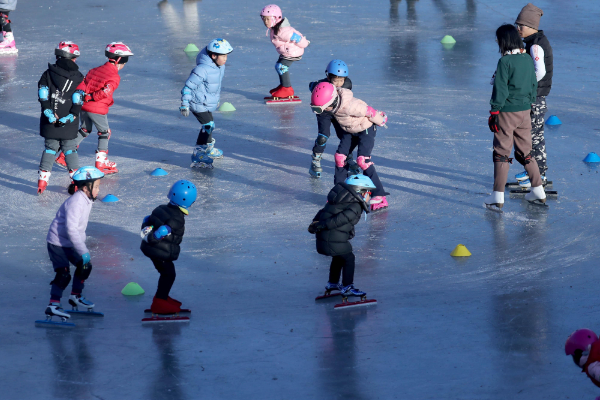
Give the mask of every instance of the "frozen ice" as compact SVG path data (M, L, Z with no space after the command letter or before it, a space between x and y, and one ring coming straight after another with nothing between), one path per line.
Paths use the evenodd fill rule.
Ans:
M527 1L430 0L278 2L291 23L311 41L303 59L291 67L292 82L303 104L268 108L262 100L278 82L274 67L277 57L258 14L267 1L245 0L161 1L22 1L11 15L19 56L0 56L0 200L0 287L2 291L1 398L35 399L582 399L600 394L562 351L567 336L577 328L600 329L597 306L599 173L581 161L588 152L599 152L598 1L538 1L544 12L541 23L555 51L554 82L547 115L558 114L564 124L559 128L546 127L549 173L559 200L548 200L549 209L537 208L507 196L502 216L486 210L481 204L492 189L492 136L487 127L492 75L499 57L493 33L501 23L512 23ZM100 198L111 192L121 200L116 203L95 202L87 231L94 269L84 292L105 318L73 317L75 330L36 329L33 321L43 318L53 274L44 242L48 226L67 194L68 174L55 166L46 193L36 196L37 169L44 143L38 132L37 82L59 40L74 40L82 50L78 63L84 71L104 63L104 45L117 40L127 43L135 54L125 68L109 116L111 128L110 159L118 163L120 173L103 179ZM332 186L336 137L331 137L323 161L323 178L315 181L308 174L317 125L308 103L308 82L323 77L326 64L335 57L348 62L356 96L389 115L388 129L379 130L373 158L389 195L389 209L359 222L353 244L357 258L355 285L379 301L377 306L334 312L335 299L314 303L326 282L330 259L317 254L307 227ZM142 327L143 310L151 304L158 273L139 249L141 220L166 200L167 189L177 179L191 179L199 189L199 200L191 207L172 295L192 310L190 324ZM180 91L195 61L182 50L191 42L201 48L216 36L226 38L235 48L228 61L220 101L235 104L235 113L215 113L215 145L225 153L212 170L188 168L199 124L178 114ZM83 165L94 163L95 134L85 140L78 151ZM138 282L147 293L129 298L119 292L129 282ZM461 242L473 256L455 259L448 254ZM439 42L447 34L458 42L448 50ZM170 174L159 179L149 175L158 166ZM522 171L515 163L510 176Z

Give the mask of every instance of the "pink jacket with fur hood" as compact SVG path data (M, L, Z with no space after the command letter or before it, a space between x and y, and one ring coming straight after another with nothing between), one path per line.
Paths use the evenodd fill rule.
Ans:
M339 96L339 105L338 109L333 111L333 114L337 121L344 130L349 133L359 133L371 127L373 124L367 116L367 109L368 105L363 101L353 97L353 94L351 90L342 88L336 88Z
M298 31L291 27L287 18L284 18L276 36L271 28L270 31L270 38L278 53L285 58L300 58L304 53L304 49L309 45L309 41ZM298 43L290 41L294 34L299 35L301 39Z

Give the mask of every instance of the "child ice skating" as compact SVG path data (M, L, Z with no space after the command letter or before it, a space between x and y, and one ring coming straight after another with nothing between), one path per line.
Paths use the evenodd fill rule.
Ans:
M316 248L318 253L324 255L332 257L328 282L325 288L327 297L332 290L339 291L345 300L349 296L366 297L366 293L354 287L355 258L350 241L355 235L354 227L360 220L363 211L369 213L368 203L370 199L371 191L376 188L371 179L363 175L356 175L348 178L345 182L336 184L327 195L327 205L317 213L308 229L311 234L316 234ZM340 286L340 276L343 278Z
M9 19L9 13L15 10L17 5L17 0L0 0L0 28L2 31L2 41L0 41L0 55L5 54L14 54L18 53L18 49L16 47L14 36L12 31L11 22Z
M347 133L341 127L331 112L326 111L316 115L318 126L318 135L313 147L313 151L311 165L309 169L309 174L316 178L320 178L322 173L321 160L326 147L326 144L330 136L330 129L333 124L337 137L341 140L342 136ZM344 61L335 59L331 61L325 70L326 78L316 81L310 83L308 88L312 91L316 85L322 82L329 82L335 86L350 90L352 89L352 83L349 77L348 67ZM356 175L362 172L356 163L352 159L352 148L345 166L349 168L349 175Z
M62 309L60 302L63 292L71 281L70 264L76 265L69 303L74 308L81 307L88 310L94 308L95 304L82 296L85 281L89 278L92 268L90 253L85 244L86 236L86 230L91 209L98 195L100 186L100 179L104 177L104 173L93 167L89 166L80 168L73 175L73 182L69 187L69 192L72 196L62 204L50 226L46 239L48 252L56 275L51 284L51 291L50 302L45 312L49 321L54 316L58 316L64 321L71 316Z
M600 342L597 336L592 330L586 329L579 329L569 336L565 344L565 354L572 357L575 364L582 369L596 386L600 387ZM600 395L595 399L600 400Z
M492 96L490 101L491 109L488 124L490 129L494 134L493 146L494 180L493 192L485 201L486 207L495 211L500 211L504 203L504 193L510 164L513 160L509 157L514 143L514 158L525 167L531 182L531 192L525 195L527 201L537 204L545 204L546 197L536 160L531 154L531 120L530 116L531 104L536 101L537 83L533 62L530 56L526 54L520 37L516 28L512 25L503 25L497 29L496 36L501 56L496 69Z
M385 113L376 110L363 101L353 97L352 91L344 88L336 88L333 84L326 82L320 82L313 90L311 96L311 109L316 113L331 112L339 124L342 130L346 132L342 137L335 155L335 184L342 182L347 178L348 170L347 158L353 148L358 147L357 158L357 164L376 186L372 193L373 197L370 202L372 211L384 209L388 207L386 196L390 193L385 192L371 159L371 154L375 141L377 126L384 126L388 120Z
M264 24L267 28L267 34L280 56L275 65L275 69L279 75L280 85L270 91L272 99L267 97L264 100L290 99L294 99L294 91L292 87L289 70L293 62L301 59L305 49L310 43L300 32L291 27L288 19L283 17L281 9L276 5L272 4L264 7L261 12L261 16Z
M77 147L92 131L94 125L98 132L98 143L95 166L105 174L111 174L118 173L117 164L108 160L108 145L111 134L107 116L109 109L114 103L113 94L120 84L119 71L124 67L128 60L133 54L130 48L122 42L113 42L105 47L105 56L109 59L106 63L89 71L84 79L85 91L84 103L80 114L81 122L76 142ZM63 152L55 162L66 167Z
M42 194L47 186L57 152L61 149L65 155L66 165L71 176L79 167L79 162L77 152L77 124L76 120L83 104L85 84L83 82L84 76L79 72L79 68L75 61L80 54L79 47L73 42L65 41L59 43L55 50L56 63L49 66L48 70L44 72L38 83L38 96L41 106L40 129L40 136L45 137L45 149L42 155L38 175L38 194Z
M141 235L142 235L141 250L145 256L149 257L160 275L157 290L151 306L152 314L174 314L180 311L181 302L171 298L169 294L176 277L174 261L178 259L185 226L185 215L188 215L188 208L195 202L197 195L196 187L192 182L184 180L178 180L171 188L168 194L169 204L159 206L153 210L152 214L144 218Z
M225 71L225 66L228 56L233 50L229 42L223 39L218 38L211 41L198 55L196 59L197 66L192 71L181 92L182 93L180 112L186 118L191 111L201 125L201 127L192 156L192 162L191 167L195 167L212 169L214 159L223 158L223 152L215 147L215 139L211 138L215 127L212 112L216 110L220 99L221 84Z

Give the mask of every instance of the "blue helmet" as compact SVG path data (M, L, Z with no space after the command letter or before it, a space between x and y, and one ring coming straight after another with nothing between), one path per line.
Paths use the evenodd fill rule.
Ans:
M185 180L180 180L175 182L168 193L168 197L171 203L183 208L186 209L192 205L195 201L197 197L197 190L195 186L192 182Z
M232 46L231 46L227 40L220 38L216 38L218 39L213 39L207 46L207 50L210 52L217 54L228 54L232 52L233 50Z
M72 178L74 182L83 182L81 183L92 182L102 178L106 175L98 169L94 167L90 166L84 166L75 171Z
M326 70L327 73L341 77L347 77L348 75L348 68L345 62L341 60L335 59L330 62L327 67Z
M357 192L365 190L371 190L376 188L376 187L370 178L364 175L352 175L345 180L345 184L350 186Z

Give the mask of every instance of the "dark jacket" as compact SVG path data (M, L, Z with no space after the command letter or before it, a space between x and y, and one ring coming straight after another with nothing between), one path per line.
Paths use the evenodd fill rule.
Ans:
M496 70L492 96L490 101L491 107L491 111L512 112L526 111L531 109L531 104L536 102L537 90L537 79L535 73L535 68L531 56L525 53L511 54L502 56L499 61Z
M525 38L524 41L527 53L531 56L531 47L535 44L539 45L544 50L544 61L546 72L545 76L538 82L537 96L545 96L549 95L552 86L553 68L553 52L549 42L542 30L541 30L536 33Z
M45 71L38 82L38 89L42 86L47 86L49 89L49 99L46 101L42 101L38 98L41 104L40 131L40 135L46 138L63 140L74 139L77 137L79 120L79 113L81 109L81 105L72 104L72 96L76 90L86 90L83 83L84 77L79 71L78 65L70 60L59 58L55 64L48 64L48 70ZM74 121L59 128L55 123L50 123L48 119L43 113L45 109L51 109L58 116L57 120L70 114L76 117Z
M331 124L333 123L336 134L339 138L346 133L339 125L335 119L332 112L326 111L320 114L316 114L318 125L318 133L330 137L331 132L330 131ZM352 90L352 83L350 78L346 77L342 88ZM325 82L329 82L327 78L314 82L311 82L310 86L314 83L315 87L318 83Z
M314 219L316 222L316 247L319 254L330 256L342 255L352 252L352 247L349 242L355 235L354 227L359 221L363 210L368 213L369 207L359 194L353 191L349 186L344 183L338 183L332 189L328 195L327 199L328 201L324 208L318 212Z
M159 206L155 208L147 221L142 224L142 229L148 226L153 226L152 232L147 235L148 241L142 240L141 246L141 250L148 258L154 258L166 261L173 261L177 260L180 252L180 244L183 238L185 225L184 214L178 206L170 204ZM171 235L165 237L159 240L154 237L154 231L163 225L168 225L171 229Z

